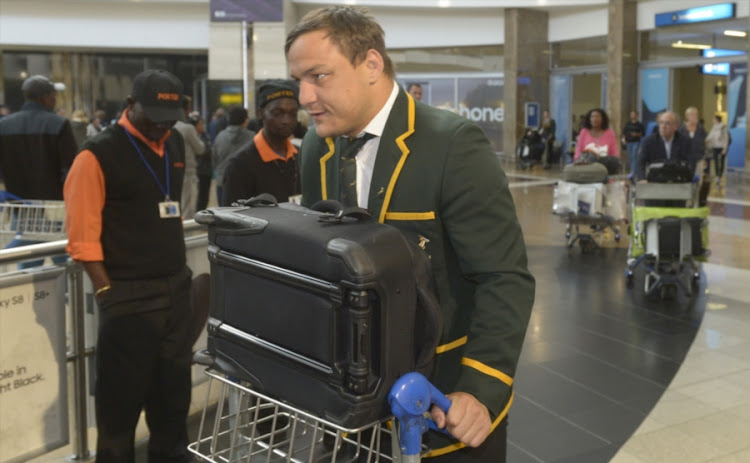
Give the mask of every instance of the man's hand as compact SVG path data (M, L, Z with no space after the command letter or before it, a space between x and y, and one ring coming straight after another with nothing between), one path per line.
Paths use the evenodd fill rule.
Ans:
M447 415L437 406L433 406L431 412L432 418L439 428L446 428L456 439L470 447L477 447L483 443L491 431L492 422L487 408L472 395L464 392L457 392L447 395L452 404Z

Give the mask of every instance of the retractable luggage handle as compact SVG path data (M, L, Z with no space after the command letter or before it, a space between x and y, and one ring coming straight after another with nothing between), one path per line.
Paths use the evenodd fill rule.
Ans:
M447 414L452 402L421 374L416 372L412 372L404 375L395 382L388 395L388 401L394 416L398 419L400 424L398 437L400 446L402 463L416 463L420 462L421 442L421 436L430 429L448 433L447 431L438 428L434 421L426 419L424 415L428 412L433 404L441 408Z

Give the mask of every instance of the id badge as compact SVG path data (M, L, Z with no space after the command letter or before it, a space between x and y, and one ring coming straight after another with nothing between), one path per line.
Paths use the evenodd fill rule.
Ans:
M161 218L177 218L181 217L180 207L179 202L173 201L165 201L158 203L159 209L159 213Z

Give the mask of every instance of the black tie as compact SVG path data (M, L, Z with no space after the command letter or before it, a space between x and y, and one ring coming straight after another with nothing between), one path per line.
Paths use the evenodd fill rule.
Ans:
M357 193L357 180L356 176L357 172L356 160L356 156L367 141L374 138L374 134L366 133L363 136L355 138L344 138L341 143L342 149L340 163L340 199L342 204L347 207L354 206L358 206Z

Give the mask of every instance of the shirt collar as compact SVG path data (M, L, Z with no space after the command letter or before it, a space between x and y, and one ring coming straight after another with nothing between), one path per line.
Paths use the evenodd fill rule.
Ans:
M267 142L263 134L264 129L262 129L254 136L253 140L263 162L283 161L285 162L293 158L297 151L296 147L292 144L290 139L286 139L286 146L287 154L286 159L275 152L273 150Z
M387 101L381 109L365 128L357 137L361 136L366 132L378 137L382 136L385 126L398 94L398 84L394 81L391 93Z
M137 130L137 129L130 121L127 116L130 109L126 107L117 123L127 130L131 134L146 144L153 151L160 156L164 156L164 143L171 133L171 129L167 131L163 138L157 141L153 141L147 138Z

